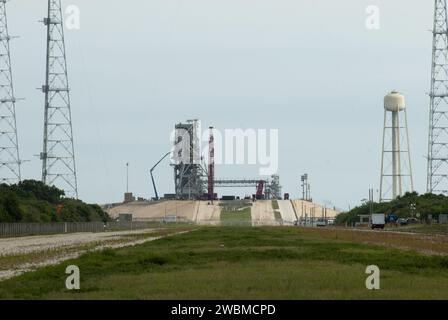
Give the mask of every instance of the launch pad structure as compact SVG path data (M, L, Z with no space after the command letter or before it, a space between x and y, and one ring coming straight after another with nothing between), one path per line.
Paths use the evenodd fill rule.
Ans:
M281 199L281 188L278 174L274 175L269 178L215 179L215 149L213 131L213 127L210 127L209 139L208 166L204 162L204 158L201 153L200 142L201 128L200 121L196 119L194 120L189 120L184 123L179 123L175 125L174 137L173 141L174 147L172 155L172 164L174 171L175 197L178 200L214 200L216 197L215 188L248 188L253 187L257 192L257 197L262 195L266 199Z

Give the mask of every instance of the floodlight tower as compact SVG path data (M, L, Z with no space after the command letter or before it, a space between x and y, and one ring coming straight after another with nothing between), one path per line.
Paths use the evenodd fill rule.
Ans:
M413 181L409 142L409 137L407 121L407 115L405 103L405 97L396 91L393 91L384 97L384 119L383 142L381 171L380 194L380 202L393 200L402 195L407 191L413 191Z
M67 70L63 18L61 4L61 0L48 0L48 17L43 20L47 30L46 84L41 88L45 95L44 131L43 144L43 152L41 153L42 167L42 180L45 184L54 185L64 190L67 197L78 198L77 180L73 136L69 86Z
M0 0L0 183L4 183L11 184L20 182L21 178L21 172L17 131L15 105L16 100L14 95L10 51L10 45L9 43L11 38L9 34L8 27L6 7L6 0Z
M432 193L448 195L448 40L447 11L446 0L435 0L432 58L430 101L429 134L428 145L427 192Z

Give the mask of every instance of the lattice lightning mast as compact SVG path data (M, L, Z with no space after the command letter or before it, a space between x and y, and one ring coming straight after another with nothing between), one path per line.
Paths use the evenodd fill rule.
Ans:
M10 45L9 43L11 38L9 34L8 27L6 7L6 0L0 0L0 183L5 183L9 184L21 181L21 173L18 141L16 121L15 104L16 100L14 94L10 52Z
M77 181L71 112L70 97L70 91L68 79L64 30L61 0L48 0L48 17L44 19L44 23L47 28L46 82L42 89L45 95L44 137L43 138L43 151L41 155L42 165L42 178L43 182L49 185L54 185L64 190L67 197L78 198Z
M431 193L442 194L448 195L448 42L447 11L446 0L435 0L432 58L432 69L430 99L430 116L428 148L427 191Z

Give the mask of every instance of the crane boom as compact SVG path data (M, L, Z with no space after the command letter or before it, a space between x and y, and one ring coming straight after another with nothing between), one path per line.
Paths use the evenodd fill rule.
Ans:
M163 156L155 165L151 168L150 173L153 186L155 195L155 199L158 200L159 200L159 198L156 186L154 177L153 172L160 163L167 157L172 153L170 152L169 152Z

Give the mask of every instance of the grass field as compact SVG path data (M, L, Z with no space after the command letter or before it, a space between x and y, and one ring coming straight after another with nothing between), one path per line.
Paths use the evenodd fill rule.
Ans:
M392 227L388 229L392 231L408 232L426 234L433 234L448 235L448 224L438 224L428 225L424 224L422 225L418 224L420 225L411 225L399 227Z
M222 211L221 214L221 221L224 222L246 222L250 223L251 221L251 208L250 207L244 209L240 211Z
M429 255L371 244L362 244L326 236L324 231L293 228L222 228L202 228L189 233L166 238L134 247L90 253L75 260L65 262L57 266L44 268L0 283L0 299L448 299L448 256ZM76 292L65 290L65 267L73 264L79 266L81 271L81 290ZM370 291L365 288L366 266L374 264L381 268L381 290Z

